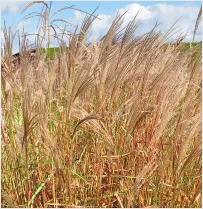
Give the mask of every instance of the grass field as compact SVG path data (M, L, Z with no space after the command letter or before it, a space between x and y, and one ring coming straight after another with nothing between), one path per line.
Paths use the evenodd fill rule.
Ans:
M202 42L196 42L190 43L184 42L186 43L181 43L180 52L185 53L186 51L191 49L192 47L197 53L201 53L202 47ZM57 47L52 47L48 48L43 48L41 49L41 53L47 57L47 58L52 59L56 58L57 55L59 51L59 48ZM169 45L170 44L166 44L166 49ZM175 43L174 45L171 45L175 47ZM68 46L67 49L68 51Z
M201 43L190 45L179 44L175 41L171 44L166 44L165 37L155 32L154 28L149 32L139 37L133 36L137 26L136 20L131 21L121 34L122 16L118 16L103 39L97 42L92 42L87 47L85 40L88 30L94 18L88 15L82 25L79 33L68 36L69 42L68 49L61 43L54 54L53 49L48 50L48 56L52 59L47 59L46 53L41 53L37 50L35 57L31 60L26 41L21 39L21 46L20 65L16 68L12 62L11 33L8 29L4 30L5 41L2 59L3 64L1 79L2 103L2 166L2 207L156 207L201 207L202 195L201 121L201 96L202 92L201 65ZM40 50L40 45L35 46Z

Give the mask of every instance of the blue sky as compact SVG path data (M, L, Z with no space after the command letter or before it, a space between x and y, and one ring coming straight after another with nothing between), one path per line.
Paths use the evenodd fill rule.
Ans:
M160 31L165 32L180 16L181 18L177 24L177 29L179 33L187 33L186 42L191 40L196 18L202 1L107 1L53 1L52 8L53 12L63 7L68 6L75 5L75 7L87 12L92 12L98 5L99 7L96 13L101 20L97 19L93 24L89 35L89 39L97 38L103 35L109 28L111 23L117 12L122 13L128 10L125 17L124 25L128 23L136 14L139 10L138 20L142 23L138 30L138 34L140 34L148 31L152 28L154 23L157 21L161 23L159 27ZM40 12L41 8L39 4L36 5L22 14L21 12L22 10L28 2L19 0L15 1L1 0L2 3L1 8L1 25L2 27L5 20L7 26L11 26L13 30L20 30L24 27L25 31L29 33L35 33L37 29L37 25L38 19L36 18L29 19L25 21L23 17L30 12L37 11L35 12ZM72 10L66 10L55 17L56 18L62 18L76 25L81 23L84 14L80 12ZM199 30L196 39L197 41L201 40L201 30ZM13 47L17 50L16 46ZM1 31L1 37L3 36ZM16 44L14 41L14 45Z

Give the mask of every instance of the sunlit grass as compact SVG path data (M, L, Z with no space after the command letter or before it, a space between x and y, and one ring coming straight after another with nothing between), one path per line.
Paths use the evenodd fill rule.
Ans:
M105 37L101 40L87 45L85 40L90 26L95 17L88 14L77 34L63 37L69 40L69 46L60 43L58 48L42 49L40 39L36 44L36 52L34 58L30 56L28 47L25 40L21 39L20 64L12 63L11 32L5 28L4 32L5 38L2 69L2 161L2 207L201 207L202 190L201 185L202 167L201 146L201 51L198 44L187 45L174 43L169 45L159 33L152 31L139 37L135 37L134 32L137 26L136 19L130 22L122 34L119 33L123 17L119 16L115 19Z

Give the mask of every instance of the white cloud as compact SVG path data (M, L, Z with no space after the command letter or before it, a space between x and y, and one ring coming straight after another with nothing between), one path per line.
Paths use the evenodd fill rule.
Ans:
M0 33L1 43L1 47L3 45L4 41L4 34L2 30Z
M90 40L93 38L97 38L105 33L106 33L112 22L113 18L111 15L100 14L99 13L97 17L92 24L89 32L89 36ZM80 25L85 16L85 14L78 11L75 11L74 14L74 24L78 24Z
M12 1L8 0L4 0L2 1L1 2L1 11L2 13L7 12L15 13L19 11L23 2L22 0L14 1L14 0ZM24 0L24 4L26 3Z
M112 16L103 14L99 14L97 19L93 22L91 29L91 38L95 37L96 38L100 36L105 34L110 27L113 19L112 20Z
M187 35L185 40L187 41L191 41L197 16L199 11L199 8L195 6L187 5L189 4L179 5L179 6L171 4L163 3L156 4L153 6L143 6L137 3L133 3L128 5L124 8L119 9L119 13L122 14L126 11L124 25L134 18L138 11L139 11L137 18L139 21L140 19L142 24L138 30L141 34L141 32L146 32L150 30L154 25L157 20L160 24L160 25L158 29L162 32L167 31L179 18L179 20L176 25L178 33L174 36L175 38L178 34L182 33L186 33ZM201 25L200 25L196 38L196 40L201 40Z
M75 11L74 14L74 18L76 21L81 20L85 17L85 14L79 11Z
M146 20L151 18L152 16L152 11L150 11L150 7L146 7L136 3L134 3L129 5L128 5L124 8L119 9L118 13L120 14L124 14L126 11L125 18L125 22L129 22L130 21L134 18L138 11L139 13L137 18L141 20Z
M182 32L186 32L187 34L187 39L185 40L191 40L194 29L195 23L199 10L199 8L197 7L185 5L179 6L171 5L163 3L159 3L161 4L158 4L151 10L153 15L152 18L156 18L161 24L160 29L162 30L166 30L168 29L179 19L178 23L177 21L177 26Z
M175 37L181 33L187 33L186 40L191 41L193 34L195 23L199 10L198 6L193 6L186 4L180 5L176 5L168 3L160 3L149 6L144 6L138 3L132 3L118 10L118 14L122 14L126 12L125 16L124 25L126 25L129 21L133 19L139 10L137 18L142 23L137 33L143 33L149 31L154 25L157 20L161 25L157 28L162 32L166 31L180 18L176 25L179 32L173 36ZM116 14L116 13L112 15L100 14L98 16L101 20L97 19L93 22L91 32L91 37L95 37L97 38L102 35L107 31L110 26L112 21ZM76 22L81 21L85 15L80 12L75 11L74 18ZM196 37L196 40L201 40L201 24Z

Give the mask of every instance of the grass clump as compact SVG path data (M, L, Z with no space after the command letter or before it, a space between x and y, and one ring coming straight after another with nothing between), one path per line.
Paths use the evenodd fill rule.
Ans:
M5 30L5 41L3 53L2 80L2 191L2 207L201 207L201 114L201 51L195 47L182 53L180 45L166 45L165 36L155 30L157 26L147 33L135 38L134 33L137 27L136 19L132 20L124 30L120 30L124 16L117 16L106 35L99 41L86 44L86 38L89 28L96 17L92 14L86 14L81 28L70 36L64 33L64 38L68 38L69 42L67 47L61 41L55 55L54 49L48 49L50 60L40 52L40 36L37 36L35 57L30 61L26 39L21 41L20 63L17 67L12 64L11 31Z

